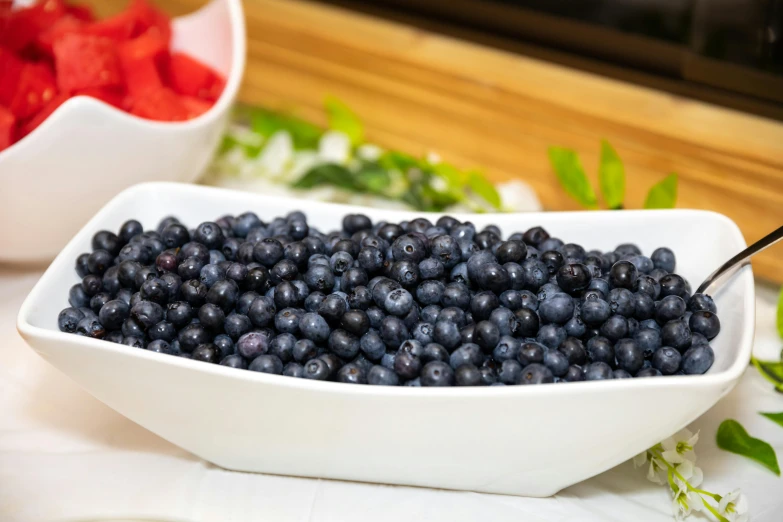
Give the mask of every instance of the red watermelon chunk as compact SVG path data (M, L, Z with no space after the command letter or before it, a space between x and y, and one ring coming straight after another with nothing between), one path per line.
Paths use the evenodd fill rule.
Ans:
M56 40L53 46L58 85L61 91L69 93L82 89L94 87L121 87L123 83L123 78L115 44L111 39L88 34L68 33Z
M169 88L164 87L147 93L134 101L131 113L143 118L161 121L183 121L188 119L189 115L188 111L178 95Z
M18 83L16 92L11 102L8 106L9 110L19 119L26 119L32 116L47 104L57 93L57 88L54 76L48 65L41 63L26 63L23 67Z
M16 119L14 115L4 107L0 106L0 152L11 146L14 141L16 128Z

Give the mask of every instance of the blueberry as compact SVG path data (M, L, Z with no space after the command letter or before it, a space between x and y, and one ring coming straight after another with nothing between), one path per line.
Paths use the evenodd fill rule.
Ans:
M217 364L222 359L219 350L211 342L197 346L192 353L192 359L195 360Z
M123 323L121 330L122 335L126 337L144 337L145 332L142 326L132 318L127 318Z
M234 308L239 297L239 289L236 283L231 280L222 280L215 283L209 290L206 296L206 302L216 305L223 309L224 312L228 312Z
M644 320L640 322L640 329L648 328L660 331L661 327L659 323L653 319L647 319L649 320Z
M587 343L587 352L590 362L603 362L613 367L615 360L615 356L613 344L606 338L601 336L597 336L590 339Z
M655 250L651 255L651 259L655 268L663 270L669 273L674 272L676 265L676 261L674 253L669 248L662 247Z
M252 329L252 323L247 315L231 312L225 319L223 327L227 335L231 338L235 340ZM203 305L202 309L208 305Z
M80 278L82 278L89 274L89 269L87 263L90 253L83 253L78 256L76 262L75 268L77 273Z
M659 330L648 328L641 328L633 336L635 342L643 350L644 357L648 359L652 357L653 353L661 347L661 334Z
M537 258L530 256L532 249L528 249L528 258L524 260L521 264L524 274L524 289L536 292L544 284L549 280L550 275L547 266ZM561 267L558 271L558 273L565 268L566 267Z
M293 283L285 281L276 286L273 298L275 303L276 308L280 309L293 307L297 307L301 302L299 293Z
M572 295L576 295L587 288L592 277L589 270L585 265L578 263L572 263L564 265L557 270L557 282L562 290Z
M147 350L153 352L167 354L171 354L170 344L167 341L160 339L156 340L152 340L146 347Z
M107 334L106 330L99 320L91 316L84 316L76 325L75 333L78 335L99 339L103 338Z
M221 358L227 357L229 355L234 354L235 350L234 341L227 335L221 334L214 337L213 343L220 353Z
M366 311L368 319L370 323L370 327L376 329L380 329L382 322L385 317L385 315L379 308L370 306Z
M556 377L564 377L568 371L569 365L569 361L567 356L559 350L546 350L543 359L543 363L552 373Z
M613 373L611 367L604 362L593 362L583 368L584 376L586 381L599 380L613 379Z
M564 340L557 349L565 355L571 365L583 365L587 360L587 353L581 340L570 337Z
M441 307L436 305L428 305L421 309L421 313L420 313L422 321L434 324L437 320L437 318L441 311Z
M612 287L617 288L633 289L638 275L638 271L634 264L628 261L619 261L613 264L609 273L609 282Z
M692 341L691 346L704 345L708 345L709 343L708 339L706 337L699 333L693 333L692 331Z
M540 328L536 337L537 342L549 348L554 349L558 348L566 339L567 335L564 328L550 323L549 325L545 325Z
M584 336L586 334L587 330L585 323L582 321L581 317L576 315L570 319L564 326L567 335L571 337L575 337L579 338Z
M516 384L522 371L522 365L515 360L507 359L502 362L498 375L498 379L501 383L509 385Z
M236 348L237 352L248 360L252 360L261 355L268 353L271 342L274 337L274 333L271 329L265 328L246 333L239 338L236 343Z
M248 370L263 373L280 375L283 370L283 363L277 356L268 354L263 354L252 360L248 367Z
M479 386L481 383L482 375L478 368L472 364L464 364L453 370L454 382L457 386Z
M711 340L719 334L720 330L720 322L718 316L711 311L695 311L690 318L689 322L690 330L694 333L702 334L706 339Z
M687 322L681 319L677 319L668 322L661 327L661 339L663 345L670 346L675 348L683 352L692 345L692 334Z
M361 336L368 331L370 327L370 323L366 313L360 310L349 310L342 316L340 324L343 329L356 336ZM324 320L324 324L328 327L328 326Z
M282 259L274 265L269 271L269 278L272 283L275 284L285 281L293 281L299 274L298 269L295 263L288 259Z
M142 224L135 220L129 220L124 223L121 227L119 231L119 238L122 243L127 243L132 238L138 235L143 233L143 229Z
M165 321L162 321L147 329L147 336L152 340L162 340L171 343L177 336L177 329L172 324Z
M501 306L492 311L489 317L489 321L496 325L498 328L500 335L517 335L520 331L521 323L513 311L505 307Z
M711 347L705 344L700 344L690 348L683 354L681 368L686 375L704 374L712 365L714 361L714 353Z
M527 245L537 246L543 242L550 238L550 236L546 230L541 227L537 226L526 231L522 237L522 238Z
M484 360L484 356L479 346L470 342L469 344L463 344L451 353L449 363L454 370L465 364L472 364L475 366L480 366Z
M269 275L267 269L261 265L256 267L250 268L244 282L244 285L247 290L259 292L265 292L271 283L269 280Z
M584 380L584 375L583 371L581 367L577 365L570 365L566 373L562 378L563 381L568 382L576 382Z
M626 337L628 334L628 322L626 318L620 315L612 315L603 323L599 329L600 335L601 335L607 338L611 341L615 342L622 338Z
M636 377L653 377L660 376L663 374L658 370L649 366L648 368L644 368L640 370L636 373Z
M273 266L284 257L284 247L279 241L273 238L266 238L254 244L253 253L253 259L268 268L274 267Z
M443 289L441 296L441 302L444 307L455 307L466 310L470 307L471 301L471 294L469 288L463 283L457 282L453 282L446 285ZM419 302L423 304L431 304L419 299ZM425 285L423 284L418 288L421 288Z
M360 352L360 344L359 339L355 336L342 329L338 329L333 331L332 331L328 338L328 346L331 351L340 358L349 360L355 357Z
M432 323L424 322L418 322L411 330L411 334L413 338L423 344L427 344L433 342L434 326Z
M388 293L383 303L383 309L388 313L397 316L404 316L409 313L413 305L413 297L406 289L398 288Z
M370 274L374 274L382 269L384 264L384 257L382 252L378 248L370 247L365 247L360 250L357 259L358 265Z
M76 308L70 307L61 311L58 316L58 326L61 331L69 333L75 333L79 322L85 317L83 313ZM117 327L112 322L111 326L101 319L101 323L106 325L107 329L115 329L119 328L124 320L124 316ZM126 304L120 301L125 307L125 314L127 317L128 309Z
M420 356L423 363L425 363L432 361L438 361L449 362L450 356L447 350L441 345L437 343L429 343L424 346Z
M461 342L461 336L458 324L451 320L441 319L439 319L435 324L433 332L433 340L444 347L448 350L454 350Z
M300 364L296 362L290 362L285 364L283 368L282 375L290 377L300 378L304 378L304 367Z
M456 265L451 271L449 275L450 281L454 282L458 282L467 285L472 285L467 270L467 263L463 262Z
M121 344L135 348L141 349L145 348L144 344L144 340L140 337L132 336L126 336L122 339Z
M551 238L551 237L539 243L537 247L541 252L552 251L558 251L564 246L564 242L557 238Z
M255 299L250 306L247 315L251 322L258 327L265 327L272 323L277 312L273 299L265 296L262 296Z
M661 289L660 283L652 277L648 275L640 275L637 279L634 286L634 290L639 293L644 293L650 296L654 300L659 298Z
M275 314L274 324L279 333L288 333L295 334L299 329L299 324L303 314L298 309L290 308L286 308Z
M376 385L395 386L399 384L399 379L397 375L394 371L379 365L373 365L367 373L367 384Z
M367 311L373 303L371 293L366 286L357 286L348 297L348 301L350 309Z
M717 308L711 296L704 294L699 293L692 295L687 304L687 309L692 312L706 311L714 314L717 313Z
M522 369L522 371L518 377L517 384L527 385L530 384L535 384L550 383L554 382L554 376L551 370L542 364L536 363L528 365Z
M471 323L464 327L460 329L460 344L470 343L474 343L474 336L476 328L475 323Z
M671 347L663 346L654 352L652 359L652 367L660 371L664 375L674 375L679 369L682 358L682 356L679 351Z
M165 313L162 307L158 304L151 301L140 301L133 306L130 311L130 316L145 329L148 328L164 319Z
M376 283L371 290L373 299L376 305L383 309L386 297L393 291L402 287L398 282L388 278L383 278Z
M498 294L510 288L510 280L508 272L504 267L497 263L490 262L483 265L479 272L476 280L482 289L491 291Z
M445 269L453 269L462 259L462 252L458 240L451 236L447 235L443 235L435 237L431 241L431 254L433 258L441 262Z
M559 270L563 265L565 261L563 256L560 252L552 250L544 251L540 254L539 258L542 263L547 266L548 271L549 275L556 275Z
M395 239L391 246L393 257L395 261L407 260L416 263L420 262L426 255L426 248L424 243L419 236L411 234L403 234Z
M419 376L422 366L421 361L419 357L408 352L401 351L397 353L394 362L394 370L401 379L408 380L414 379Z
M427 363L422 367L420 380L422 386L430 386L437 387L452 386L455 381L455 372L448 364L439 360L435 360Z
M70 288L68 300L70 305L75 308L89 307L90 296L86 294L81 284L75 284Z
M618 368L626 371L631 374L635 374L641 369L644 362L644 355L642 350L633 339L625 338L617 341L614 348L617 365Z
M681 297L674 295L668 295L659 301L656 305L655 319L661 324L682 317L686 311L686 303Z
M517 358L523 367L533 363L543 363L546 349L543 345L535 342L526 342L521 344L517 356Z
M303 377L307 379L326 381L332 373L326 361L318 358L308 360L304 365L303 370Z
M516 290L507 290L502 293L499 297L499 304L513 311L515 311L523 307L523 303L524 303L521 292Z
M683 278L676 274L668 274L660 278L661 291L660 296L663 298L667 296L674 295L682 297L684 299L688 297L687 284Z
M308 339L298 339L294 344L291 351L291 355L294 360L298 362L303 363L315 357L318 353L318 349L314 342Z
M557 294L547 298L540 302L538 312L541 320L545 323L563 324L573 317L574 311L574 304L572 299L566 294Z

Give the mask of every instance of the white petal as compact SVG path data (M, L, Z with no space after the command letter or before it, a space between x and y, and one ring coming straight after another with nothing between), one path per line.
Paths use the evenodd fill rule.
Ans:
M427 153L426 158L427 162L431 164L431 165L435 165L441 162L441 157L435 152L431 151Z
M363 144L357 148L356 152L358 157L367 161L374 161L380 158L383 153L382 149L376 145L372 144Z
M655 468L654 461L651 461L650 464L647 475L647 479L657 484L664 484L661 478L657 472Z
M703 472L701 468L694 466L693 469L692 476L689 480L690 485L695 488L699 487L703 481Z
M645 451L633 457L633 463L635 468L637 468L643 466L647 461L647 451Z
M729 503L734 503L735 499L740 496L740 490L738 489L724 495L719 503L719 512L724 514Z
M278 175L282 173L285 167L293 156L293 143L290 134L285 131L279 131L271 136L257 160L257 164L261 166L270 173L274 175Z
M734 503L735 504L734 509L738 515L743 515L747 514L749 507L748 497L744 494L740 493L737 499Z
M694 467L692 462L686 460L682 460L684 461L676 467L677 471L685 480L689 481L693 475L694 471Z
M497 190L501 197L502 206L505 210L517 212L539 211L542 210L542 206L534 190L527 184L519 180L512 180L496 185Z
M700 511L704 510L704 499L697 493L690 492L692 493L688 493L688 504L693 511Z
M697 431L696 433L692 435L688 440L687 438L687 443L692 447L694 447L697 443L699 439L699 432Z
M685 461L684 457L675 450L673 449L662 452L661 456L665 460L671 464L679 464Z
M665 439L660 443L663 448L668 451L672 451L676 450L677 442L671 437Z
M328 131L321 136L319 141L318 150L319 155L324 161L342 164L347 161L351 150L351 145L349 137L343 133L338 131Z

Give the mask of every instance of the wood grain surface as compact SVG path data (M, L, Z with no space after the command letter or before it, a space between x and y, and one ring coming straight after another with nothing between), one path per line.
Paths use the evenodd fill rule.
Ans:
M494 180L522 178L535 188L547 209L567 210L579 207L562 192L547 161L546 147L557 145L576 149L597 188L596 172L601 138L609 139L624 161L628 178L626 208L641 208L647 189L672 171L680 178L678 207L708 209L723 213L739 224L749 244L783 223L783 124L774 121L467 42L330 6L299 0L245 0L249 58L240 97L245 102L286 109L306 118L323 124L322 100L330 93L346 101L364 120L369 140L416 154L434 150L447 160L464 167L480 167ZM756 275L783 282L783 246L773 247L753 260ZM202 0L157 0L171 14L187 13L206 3ZM92 0L102 12L111 12L125 3L117 0Z

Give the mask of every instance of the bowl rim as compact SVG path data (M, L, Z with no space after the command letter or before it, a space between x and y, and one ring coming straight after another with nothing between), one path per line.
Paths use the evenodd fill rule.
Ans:
M34 325L29 320L36 304L45 299L49 285L65 267L70 266L80 245L89 239L116 207L138 198L148 192L174 194L178 196L220 194L254 200L259 204L272 199L277 203L303 205L300 199L275 197L228 189L169 182L149 182L135 185L119 193L88 221L55 258L25 299L17 315L17 330L28 343L34 346L36 340L110 351L118 355L145 359L187 370L299 390L342 395L362 395L392 397L495 397L525 394L532 396L593 392L600 393L672 386L699 389L736 383L744 372L750 359L755 328L755 292L753 275L750 265L743 267L733 277L740 278L744 297L743 313L746 320L733 364L722 371L700 375L682 375L648 379L615 379L597 382L593 381L572 382L562 386L501 386L436 388L432 387L376 386L359 386L333 382L325 382L247 371L238 371L232 368L130 348L101 340L84 337ZM668 210L626 210L622 211L654 217L665 214L708 215L728 225L732 240L744 245L745 241L737 225L725 215L712 211L689 209L672 209ZM524 216L528 218L543 214L560 219L578 219L580 215L617 215L617 211L565 211L497 214L500 216ZM371 214L380 210L367 207L307 200L307 206L317 205L342 213L365 212ZM446 213L382 209L383 214L438 216ZM463 219L472 214L452 213L455 217Z
M232 55L232 65L224 88L220 96L209 110L194 118L185 121L169 122L146 119L127 112L96 98L84 95L73 96L64 102L32 132L6 149L0 152L0 161L12 155L12 151L24 149L32 142L30 138L36 136L69 117L71 113L83 110L94 110L104 114L109 119L113 118L112 124L136 126L139 130L154 130L158 132L176 132L209 126L227 111L233 103L240 86L246 63L246 33L244 13L241 0L213 0L197 10L179 17L172 18L172 24L179 23L197 15L202 11L216 8L220 4L226 4L229 14L229 22L232 29L231 51Z

